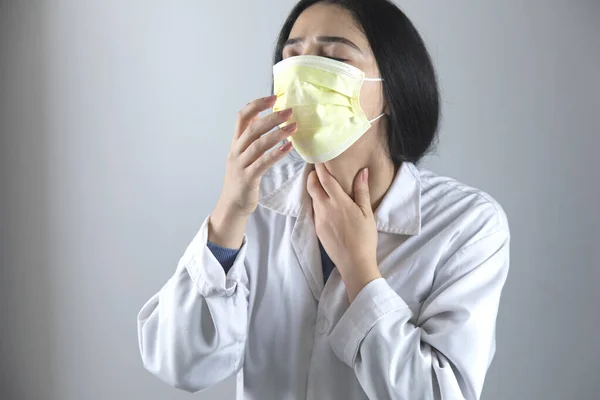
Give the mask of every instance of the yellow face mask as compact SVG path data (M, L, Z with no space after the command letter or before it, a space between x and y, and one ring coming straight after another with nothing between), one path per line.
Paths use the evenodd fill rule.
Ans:
M383 114L372 120L367 118L359 103L359 93L364 82L383 80L378 78L365 78L364 72L348 64L327 58L307 55L288 58L273 66L274 78L274 90L277 100L274 106L275 112L291 107L294 112L293 117L281 127L294 122L299 126L297 132L292 135L290 139L295 149L307 163L322 163L337 157L353 144L371 127L371 123L383 116Z

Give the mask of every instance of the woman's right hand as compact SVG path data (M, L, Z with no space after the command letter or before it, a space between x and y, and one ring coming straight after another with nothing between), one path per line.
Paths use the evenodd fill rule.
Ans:
M208 241L227 248L239 248L242 243L247 218L257 207L261 179L264 173L279 160L291 151L292 145L290 141L270 152L266 152L288 137L296 131L296 124L292 123L267 135L272 129L289 120L292 115L292 110L288 109L259 118L259 113L270 108L275 104L277 97L272 96L251 101L238 114L234 135L227 162L225 179L221 195L215 209L211 215Z

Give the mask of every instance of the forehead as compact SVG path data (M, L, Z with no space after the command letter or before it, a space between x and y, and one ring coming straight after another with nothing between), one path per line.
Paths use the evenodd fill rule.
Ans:
M336 36L343 37L352 41L361 47L368 46L367 40L351 13L346 9L340 6L333 4L326 4L318 3L306 9L297 19L290 33L289 38L320 36Z

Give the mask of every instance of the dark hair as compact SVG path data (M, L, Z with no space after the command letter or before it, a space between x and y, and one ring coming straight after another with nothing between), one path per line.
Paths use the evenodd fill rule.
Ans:
M303 11L317 3L335 4L349 10L367 38L383 79L383 94L389 110L389 129L386 136L389 155L397 168L403 161L417 162L426 154L436 137L440 115L440 99L435 70L422 38L407 16L395 5L387 0L301 0L293 9L284 24L277 40L274 59L275 64L283 59L283 48L296 21Z

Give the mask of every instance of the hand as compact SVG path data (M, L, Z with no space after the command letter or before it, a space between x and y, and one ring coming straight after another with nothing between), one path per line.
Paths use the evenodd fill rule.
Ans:
M293 145L289 142L267 154L267 151L296 131L296 124L292 123L267 135L272 129L289 120L292 115L292 110L288 109L259 118L259 113L272 107L276 100L276 95L251 101L238 114L234 135L227 161L226 171L223 189L216 207L211 216L211 225L209 229L209 240L224 247L236 248L241 245L247 217L256 209L259 195L259 187L263 174L279 160L291 151Z
M307 190L312 199L316 232L325 250L338 269L345 284L351 302L366 285L373 280L381 277L376 260L377 241L377 233L375 220L371 205L368 183L368 172L366 168L359 172L354 181L354 200L346 194L334 176L330 174L323 164L316 164L316 170L309 174L307 184Z

